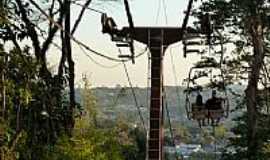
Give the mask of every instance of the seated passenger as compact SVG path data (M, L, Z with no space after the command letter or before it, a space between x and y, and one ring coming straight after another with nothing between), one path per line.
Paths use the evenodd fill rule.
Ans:
M205 103L206 109L211 110L215 110L222 109L222 104L220 103L222 103L221 99L216 97L216 92L214 89L212 92L212 97L206 101L206 105Z
M198 106L202 106L203 104L203 100L202 96L199 91L198 91L196 99L196 105Z
M198 91L196 99L196 107L198 107L198 109L200 112L203 108L204 110L203 98L201 94L200 95L200 91ZM205 122L204 118L202 119L198 119L198 123L200 128L203 126L205 126Z
M207 100L205 105L206 109L211 110L217 110L222 109L222 98L217 98L216 96L216 92L214 89L212 92L212 96L211 98ZM208 112L208 122L209 124L211 119L211 125L214 126L218 125L219 122L221 117L215 117L217 118L211 117L213 116L209 113L211 112Z
M102 14L101 22L103 27L102 26L102 31L103 33L107 33L111 34L117 30L117 28L116 30L117 26L115 22L112 17L107 17L107 16L106 14Z

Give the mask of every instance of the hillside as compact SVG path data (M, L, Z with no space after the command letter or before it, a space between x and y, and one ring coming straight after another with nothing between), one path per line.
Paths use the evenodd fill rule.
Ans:
M93 88L92 91L96 98L100 114L98 115L102 118L113 120L117 119L120 116L128 121L133 123L139 121L138 114L134 99L132 95L132 92L130 88L123 88L119 87L115 88L100 87L98 88ZM184 92L185 89L183 87L179 87L179 97L177 96L176 89L178 88L171 86L166 86L165 88L167 97L168 107L171 119L172 122L182 124L186 126L197 126L197 123L191 121L187 119L185 107L185 103L186 95ZM147 99L147 88L140 88L136 87L138 88L134 88L138 103L143 114L146 119L149 113L149 104L147 104L148 98ZM237 99L233 98L232 94L228 94L229 96L230 108L232 111L235 107L235 104ZM239 113L232 113L229 118L224 122L227 127L231 127L231 119ZM207 90L201 93L204 97L204 101L211 96L211 90ZM235 92L239 93L243 93L243 86L233 86L232 88ZM77 89L77 100L80 101L80 97L79 92L82 89ZM150 93L148 93L148 96L150 96ZM196 95L194 93L194 98Z

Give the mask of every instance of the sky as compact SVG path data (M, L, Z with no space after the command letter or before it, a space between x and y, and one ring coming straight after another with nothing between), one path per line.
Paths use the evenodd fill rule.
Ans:
M184 11L187 7L188 0L164 0L166 8L166 13L165 15L163 0L132 0L130 3L132 13L135 26L157 26L180 27L184 16ZM106 66L105 68L98 65L89 58L85 54L74 42L73 47L75 65L76 79L76 84L79 85L83 74L87 75L93 87L101 87L99 86L113 87L117 85L128 86L128 82L124 70L123 65L103 59L89 52L86 53L97 62ZM115 43L111 41L109 35L102 34L100 21L101 17L101 14L88 10L87 10L77 31L75 37L89 46L93 49L106 55L117 58L119 53ZM183 58L183 51L181 43L176 43L170 46L165 53L164 62L164 84L169 86L180 85L182 84L183 79L187 78L189 70L193 63L198 60L198 55L190 55L186 58ZM118 27L128 26L127 18L125 12L123 2L98 2L101 0L93 0L90 7L106 12L109 16L113 17ZM147 54L145 54L137 59L135 65L128 61L127 66L132 83L134 86L143 87L147 86L147 81L148 61ZM80 7L74 5L72 9L72 21L75 21L80 10ZM136 43L135 52L139 53L144 50L144 44ZM177 83L175 80L172 68L171 55L176 67ZM59 57L55 53L49 56L53 63L57 64ZM128 53L128 50L123 50L122 53ZM167 15L168 22L166 23L165 16ZM160 11L158 15L159 3L160 2Z

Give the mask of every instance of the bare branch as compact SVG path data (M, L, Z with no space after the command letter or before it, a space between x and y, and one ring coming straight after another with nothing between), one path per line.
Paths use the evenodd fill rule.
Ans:
M41 52L44 56L45 55L47 50L49 49L49 47L53 40L57 31L59 30L59 27L55 25L54 26L51 30L50 28L49 32L48 37L43 44ZM62 24L64 16L65 15L61 12L60 11L60 15L58 19L57 24ZM63 7L65 6L61 5L61 9L63 9ZM29 1L32 2L32 0ZM50 23L52 23L51 20Z

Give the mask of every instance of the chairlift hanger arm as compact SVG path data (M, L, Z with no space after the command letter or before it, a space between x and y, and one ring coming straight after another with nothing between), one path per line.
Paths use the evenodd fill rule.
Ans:
M134 29L134 25L132 16L129 5L128 0L124 0L124 3L127 16L128 20L129 26L131 29Z
M180 34L181 39L182 39L186 29L188 22L189 18L193 3L194 0L189 0L189 3L187 9L186 15L183 22Z
M134 24L132 16L129 5L128 0L124 0L124 3L127 16L130 29L131 29L131 34L134 30ZM130 42L129 41L130 46L130 50L131 54L132 63L135 63L134 58L135 53L134 52L134 44L132 38Z

